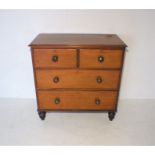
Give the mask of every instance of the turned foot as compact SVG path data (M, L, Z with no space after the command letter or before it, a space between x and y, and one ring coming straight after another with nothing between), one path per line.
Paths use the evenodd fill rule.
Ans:
M41 120L44 120L46 116L46 112L40 112L39 110L38 114Z
M108 116L110 121L112 121L113 120L115 116L115 112L108 112Z

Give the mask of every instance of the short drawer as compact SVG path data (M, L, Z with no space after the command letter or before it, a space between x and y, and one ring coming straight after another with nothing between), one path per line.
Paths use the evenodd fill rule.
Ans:
M75 68L77 64L76 50L74 49L35 49L33 50L34 66L36 68L47 68L45 67L50 68Z
M114 110L116 106L117 92L113 91L64 91L38 91L38 97L39 105L39 109L56 110L62 110L60 109L67 110Z
M123 51L119 50L108 50L92 49L81 49L80 52L80 68L104 68L102 69L107 68L118 69L122 67L122 63Z
M93 89L91 88L98 89L117 89L119 80L120 71L116 70L75 70L71 69L73 70L36 70L36 74L37 86L38 89L43 89L62 88L82 88L86 89L88 88Z

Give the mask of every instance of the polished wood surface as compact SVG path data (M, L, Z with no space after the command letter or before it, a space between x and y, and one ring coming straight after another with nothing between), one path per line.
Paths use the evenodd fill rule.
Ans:
M80 68L93 68L100 69L98 68L107 69L117 69L121 68L122 64L122 60L123 52L122 50L110 50L94 49L81 49L80 52ZM102 59L103 57L103 61L99 61L100 56Z
M47 68L45 67L52 68L75 68L77 65L77 54L75 49L35 49L33 50L34 58L34 67L37 68ZM59 60L55 61L52 60L55 55L58 59Z
M47 111L62 111L67 110L72 111L76 110L78 111L82 110L108 111L109 120L113 120L115 116L115 112L117 111L117 107L119 95L123 65L124 58L126 45L117 35L113 34L40 34L30 43L31 49L32 58L34 74L37 103L39 117L44 121Z
M59 47L73 48L71 47L78 48L89 48L87 47L96 48L125 48L126 46L126 45L117 35L113 34L40 34L31 42L30 46L33 48L39 47L38 46L42 48L45 47L47 48L52 47L61 48Z
M78 109L85 110L115 110L117 92L115 91L64 91L38 91L39 99L39 108L41 109L45 109L49 110L49 109L53 110L57 109L58 110L63 109L67 110L72 109L80 110ZM59 103L56 104L54 100L59 99ZM96 104L96 100L98 100L101 102L98 104Z
M40 89L62 88L83 88L88 89L86 88L95 89L111 89L116 90L118 86L119 76L120 72L116 70L112 71L107 70L101 71L103 70L37 70L36 72L37 88ZM59 80L56 84L53 80L57 77L59 78ZM98 79L100 80L101 77L101 82L102 83L97 82L97 78Z

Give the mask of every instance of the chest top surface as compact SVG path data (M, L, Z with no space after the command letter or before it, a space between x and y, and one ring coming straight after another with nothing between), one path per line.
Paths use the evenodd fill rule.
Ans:
M115 34L51 34L47 33L49 34L40 34L31 42L29 46L36 48L39 47L56 47L73 48L104 48L108 47L113 48L125 48L126 46L126 44Z

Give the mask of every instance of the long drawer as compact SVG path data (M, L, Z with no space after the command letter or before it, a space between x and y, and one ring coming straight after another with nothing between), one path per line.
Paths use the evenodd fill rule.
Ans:
M74 88L95 89L108 89L117 90L118 88L120 71L116 70L36 70L37 89L43 89L62 88Z
M70 109L79 110L114 110L116 105L117 93L116 91L64 91L38 91L38 97L39 105L39 109L44 110L62 110L60 109L67 110L72 110Z

